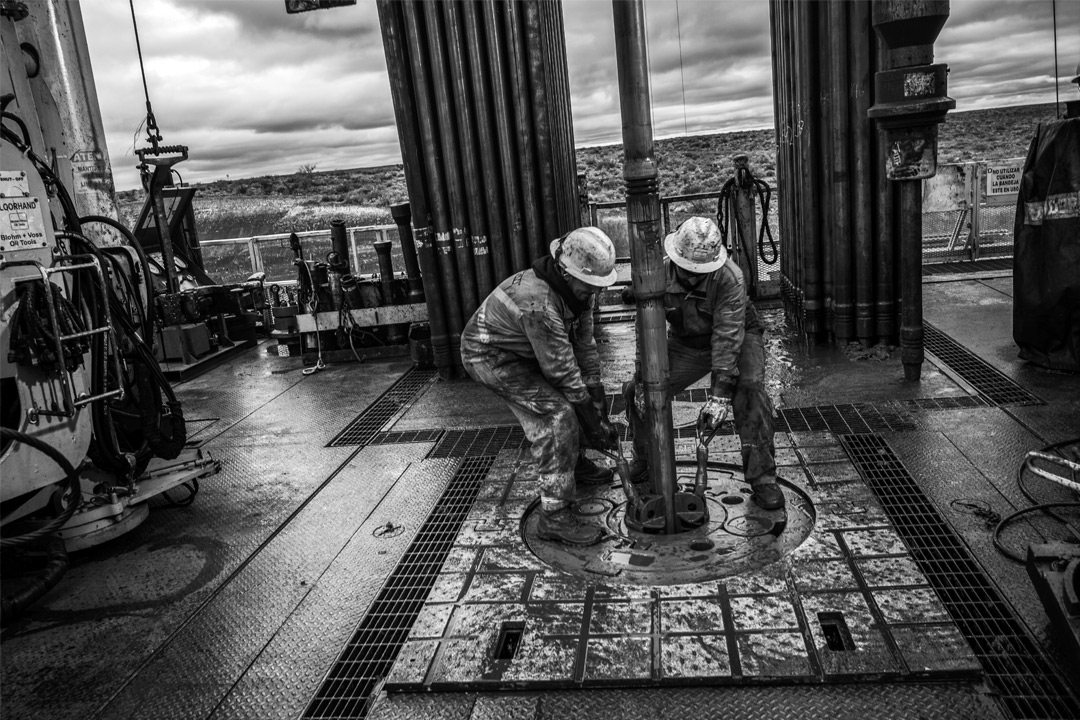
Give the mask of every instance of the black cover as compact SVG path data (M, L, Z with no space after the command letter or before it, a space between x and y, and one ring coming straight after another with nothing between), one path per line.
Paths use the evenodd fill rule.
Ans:
M1050 369L1080 372L1080 118L1040 124L1030 145L1022 176L1015 221L1013 338L1020 348L1019 357Z

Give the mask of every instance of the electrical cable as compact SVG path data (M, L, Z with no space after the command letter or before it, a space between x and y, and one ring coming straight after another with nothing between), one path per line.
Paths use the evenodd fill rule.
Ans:
M6 120L13 120L19 127L23 137L22 139L24 144L29 147L31 143L28 128L23 120L15 114L4 111L2 114L2 118Z

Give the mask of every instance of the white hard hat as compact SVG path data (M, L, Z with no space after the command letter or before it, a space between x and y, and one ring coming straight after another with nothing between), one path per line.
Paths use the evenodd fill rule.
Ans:
M710 273L721 267L727 261L727 252L723 244L721 234L716 224L710 219L702 217L691 217L679 225L677 229L665 237L664 246L668 257L677 265L689 271L699 273Z
M608 236L598 228L589 226L576 229L561 238L554 240L550 245L550 253L562 267L572 276L592 286L607 287L613 284L616 279L614 245Z

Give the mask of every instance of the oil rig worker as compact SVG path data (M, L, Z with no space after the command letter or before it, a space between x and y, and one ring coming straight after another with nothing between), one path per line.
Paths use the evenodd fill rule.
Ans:
M726 252L718 226L709 218L690 217L664 239L666 284L664 299L668 328L669 389L672 397L711 372L710 393L700 412L712 430L733 410L734 422L740 436L744 475L753 488L753 501L760 507L771 510L783 507L786 500L776 481L775 448L773 442L773 406L764 386L765 356L762 327L754 305L748 299L741 270ZM633 456L630 472L633 483L649 481L643 396L638 398L636 378L623 386L627 416L633 435ZM623 291L624 302L633 303L632 287Z
M599 356L593 333L593 293L615 282L615 249L609 237L597 227L582 227L550 243L550 254L535 261L531 267L505 279L482 303L462 331L460 352L466 373L504 400L522 425L539 472L541 491L537 531L539 538L574 545L590 545L602 539L604 533L598 527L581 524L568 509L575 497L575 483L592 484L611 482L613 471L597 469L582 453L582 439L594 449L615 451L619 436L605 414L606 400L601 378Z

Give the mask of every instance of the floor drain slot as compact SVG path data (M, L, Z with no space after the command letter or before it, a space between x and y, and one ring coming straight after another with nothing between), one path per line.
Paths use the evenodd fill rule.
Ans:
M818 618L828 649L834 651L855 651L855 646L850 631L841 612L818 612Z
M1045 404L1041 399L1029 392L1010 378L955 341L932 324L924 322L923 326L924 338L924 347L972 387L986 401L995 406L1011 404L1028 405L1038 405Z
M436 375L436 370L413 368L406 372L364 410L328 443L326 447L351 446L363 446L371 443L382 428L397 412L414 398L423 387L433 380Z
M495 658L499 660L512 660L515 656L520 646L525 628L525 623L522 621L508 621L503 623L496 645L495 654Z
M1080 718L1080 704L979 565L971 556L966 546L941 516L885 440L878 434L840 436L841 443L862 477L874 491L915 561L932 586L983 666L986 677L998 692L1002 703L1013 718Z

